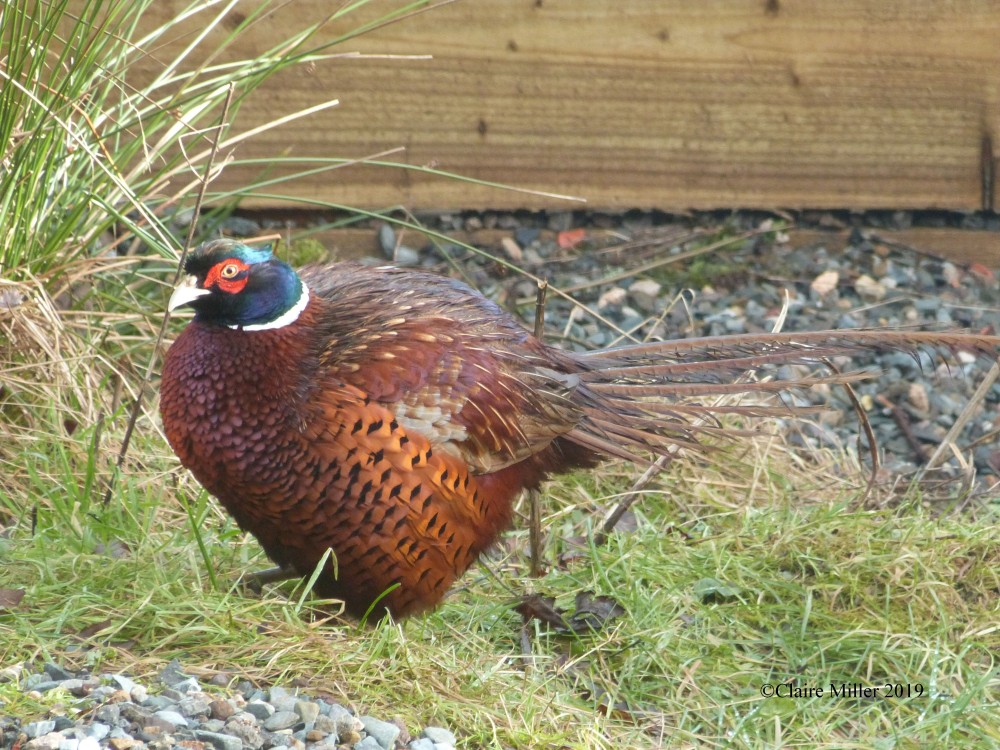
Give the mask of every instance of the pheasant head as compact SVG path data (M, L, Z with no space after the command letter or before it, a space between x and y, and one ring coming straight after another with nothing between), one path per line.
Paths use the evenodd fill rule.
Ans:
M172 311L183 306L190 306L196 311L195 319L201 322L250 331L280 328L295 321L309 302L309 291L291 266L275 257L269 247L255 248L228 240L218 240L201 245L191 252L185 263L186 281L175 289L167 307Z

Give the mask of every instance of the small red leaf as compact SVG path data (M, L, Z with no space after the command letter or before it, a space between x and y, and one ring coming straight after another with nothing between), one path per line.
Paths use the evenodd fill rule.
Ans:
M976 275L982 281L986 283L992 283L995 279L995 275L992 269L980 263L973 263L969 268L970 272Z
M572 249L586 238L586 230L581 228L579 229L568 230L559 232L557 236L557 244L562 249Z

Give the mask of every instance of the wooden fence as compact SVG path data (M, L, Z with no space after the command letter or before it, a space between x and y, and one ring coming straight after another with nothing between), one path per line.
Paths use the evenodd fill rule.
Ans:
M337 97L341 106L260 136L241 148L240 155L270 158L276 155L364 157L395 147L405 148L399 159L527 189L584 197L595 208L655 207L670 210L723 207L924 208L971 210L996 207L993 182L1000 129L1000 3L990 0L516 0L460 0L342 44L338 49L378 55L432 55L432 59L338 58L280 75L240 114L239 127L250 128L278 114ZM565 207L558 199L479 187L398 170L358 167L288 186L288 193L367 207L401 204L414 209ZM332 9L329 0L294 0L238 41L231 54L250 55ZM329 26L330 37L399 2L377 1ZM162 0L150 10L150 22L160 22L188 0ZM235 168L223 180L236 186L250 175Z

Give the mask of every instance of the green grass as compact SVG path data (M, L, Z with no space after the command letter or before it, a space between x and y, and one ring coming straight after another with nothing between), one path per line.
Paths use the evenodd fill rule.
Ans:
M27 497L4 499L0 512L13 532L0 549L0 588L24 588L22 605L0 613L0 664L46 659L97 671L122 669L147 677L176 657L195 675L224 673L266 684L300 684L366 712L402 717L413 730L432 722L447 724L471 747L858 747L1000 747L995 656L1000 643L997 595L1000 590L1000 558L990 517L938 516L915 501L890 509L863 509L852 502L859 490L828 472L774 448L735 462L737 470L679 465L637 505L634 529L615 533L601 549L587 542L600 514L636 475L628 466L559 480L546 494L547 557L552 565L541 580L527 577L526 533L515 530L489 562L492 574L474 568L439 610L424 617L366 628L336 619L290 583L253 597L231 583L244 571L267 565L253 540L240 533L170 457L163 444L150 438L136 450L143 467L123 474L119 493L107 508L87 500L86 436L38 444L23 466ZM580 590L615 597L627 612L598 633L569 638L532 622L527 653L522 652L520 616L510 609L517 596L530 590L554 596L567 608ZM888 685L910 686L911 697L868 699L831 696L831 685ZM764 684L824 688L825 696L761 698ZM28 716L47 710L6 688L0 698Z

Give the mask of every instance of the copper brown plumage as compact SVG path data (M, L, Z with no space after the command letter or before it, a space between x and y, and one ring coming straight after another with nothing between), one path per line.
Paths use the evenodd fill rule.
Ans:
M692 417L713 415L712 407L676 403L679 396L787 388L789 383L735 383L737 375L768 364L809 361L866 348L913 348L924 345L964 348L993 356L1000 341L992 337L939 333L856 331L686 339L574 355L542 344L497 306L459 282L426 273L343 264L303 271L301 278L267 251L220 239L194 250L186 266L193 283L176 291L170 306L192 305L197 314L169 350L162 378L161 411L168 439L181 461L278 563L308 576L330 549L335 558L315 583L318 593L343 600L349 613L362 616L373 603L399 617L436 606L450 586L510 524L515 497L550 474L593 465L609 455L642 460L673 445L696 446L698 435L714 430L710 421L695 427Z

